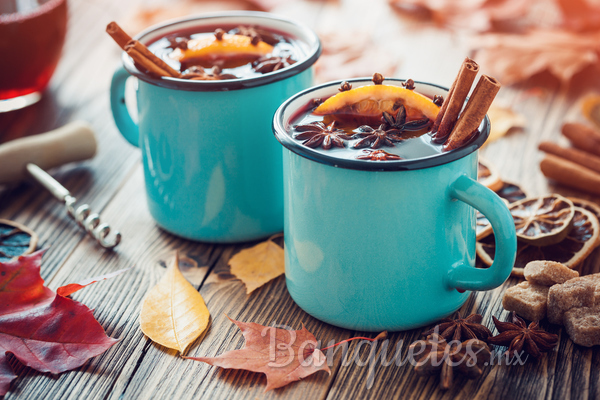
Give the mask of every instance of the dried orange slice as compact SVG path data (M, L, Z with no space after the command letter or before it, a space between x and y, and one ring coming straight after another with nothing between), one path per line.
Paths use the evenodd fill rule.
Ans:
M582 113L589 121L593 123L600 128L600 95L596 94L586 96L581 103Z
M593 250L597 241L600 236L600 224L597 217L591 212L585 209L578 207L574 207L573 226L566 238L557 244L539 247L519 241L517 247L517 255L513 270L513 276L523 276L523 270L526 264L531 261L540 260L546 260L560 262L571 268L577 267ZM476 247L477 254L484 263L489 266L493 261L495 250L495 242L494 235L492 234L477 242Z
M491 190L496 191L502 188L503 183L497 170L494 165L487 160L482 157L479 157L478 170L478 182L487 187Z
M405 106L408 120L417 119L422 115L434 121L439 111L439 107L429 98L412 90L401 87L380 84L382 85L368 85L341 92L329 98L321 104L315 109L314 114L319 115L330 115L334 114L349 115L358 115L366 117L381 117L383 112L394 113L399 107L399 103Z
M507 182L503 182L501 187L496 193L505 201L507 205L509 204L526 198L527 196L523 189L516 184ZM488 229L490 225L489 220L481 213L477 210L476 217L476 237L478 241L492 232Z
M204 67L211 67L215 61L220 60L225 64L222 67L230 68L243 65L256 59L273 51L273 46L261 41L254 46L250 37L241 35L223 34L220 41L214 35L197 39L192 39L187 42L188 49L184 50L177 48L171 53L170 57L180 62L193 61Z
M579 207L591 212L600 220L600 205L590 201L578 198L572 197L568 197L569 201L570 199L576 207ZM600 234L599 236L596 245L596 246L600 246Z

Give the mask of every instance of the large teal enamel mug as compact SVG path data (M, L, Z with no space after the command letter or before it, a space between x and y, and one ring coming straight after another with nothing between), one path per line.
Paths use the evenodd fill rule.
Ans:
M306 90L288 99L275 113L273 127L276 138L283 145L285 272L288 291L299 306L314 317L340 327L365 331L404 330L427 325L451 314L462 306L472 291L489 290L502 284L509 277L516 255L516 236L513 220L505 204L496 194L477 182L478 149L489 136L490 123L487 116L480 128L481 134L466 147L418 159L391 161L373 161L337 158L327 151L308 148L289 135L290 119L313 98L326 98L336 93L341 82L334 82ZM493 265L486 269L475 269L476 218L475 209L481 211L491 222L495 233L496 251ZM416 82L416 90L428 96L445 95L448 90L434 85ZM370 79L349 80L354 87L371 84ZM399 86L402 81L386 79L385 84Z
M194 240L225 243L252 240L271 235L283 229L282 155L279 146L271 137L272 116L283 100L313 85L313 64L320 55L321 47L317 35L307 27L267 13L249 12L230 12L171 21L140 33L136 38L144 44L149 44L168 34L190 31L194 28L245 25L260 26L285 34L295 40L299 60L291 66L262 76L222 81L194 81L171 78L156 79L140 72L127 54L122 53L123 66L114 73L111 88L111 106L116 125L127 140L141 149L147 199L151 215L162 228L177 235ZM129 115L124 98L126 80L131 76L136 77L137 122Z

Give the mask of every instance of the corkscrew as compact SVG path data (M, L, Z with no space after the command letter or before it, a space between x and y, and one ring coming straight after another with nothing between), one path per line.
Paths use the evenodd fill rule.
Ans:
M95 155L97 146L94 133L89 125L83 122L73 122L58 129L42 134L17 139L0 145L0 184L7 184L23 180L29 175L52 193L59 200L65 203L67 213L89 234L104 248L111 249L118 245L121 240L121 234L105 223L101 223L98 213L93 213L87 204L76 206L76 200L67 189L49 175L44 170L75 161L85 160Z

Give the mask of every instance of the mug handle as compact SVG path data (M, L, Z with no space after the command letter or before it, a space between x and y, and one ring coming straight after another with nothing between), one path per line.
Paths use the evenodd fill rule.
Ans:
M447 280L449 286L461 290L479 291L492 289L501 285L509 276L512 270L516 257L517 242L514 221L506 205L497 194L466 175L460 175L450 186L450 197L465 202L483 213L490 222L494 231L496 248L493 264L487 269L474 268L461 261L454 264L448 273Z
M123 137L134 146L139 147L139 129L137 124L132 119L127 109L125 101L125 88L126 80L131 76L121 65L114 73L112 78L110 90L110 97L112 114L116 124Z

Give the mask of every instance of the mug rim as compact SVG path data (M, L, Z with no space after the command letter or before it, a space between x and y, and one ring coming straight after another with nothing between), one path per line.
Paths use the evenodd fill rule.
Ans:
M310 48L309 54L306 58L280 70L254 77L217 81L209 81L191 80L169 77L155 78L138 70L131 59L124 50L121 57L124 68L132 75L148 83L161 87L179 90L190 91L228 91L260 86L279 81L303 72L314 64L322 53L322 44L317 34L307 26L277 15L265 12L251 11L227 11L202 14L193 16L171 19L145 29L132 38L146 44L144 38L155 31L172 27L192 21L203 21L213 19L240 17L253 18L260 26L260 20L273 20L291 25L303 33L305 38L309 38L306 43Z
M406 159L391 161L375 161L340 158L328 155L303 145L300 141L294 140L285 128L284 114L287 107L298 98L305 96L312 92L328 87L338 86L345 81L352 83L363 83L372 82L371 76L327 82L304 90L287 99L277 110L274 116L272 126L274 135L281 145L294 153L312 161L335 167L347 169L370 171L395 171L424 169L446 164L464 157L478 150L485 142L489 136L491 124L487 113L480 127L480 134L466 145L449 151L435 154L430 156L413 159ZM441 89L447 93L449 89L443 86L423 81L414 81L415 84L426 85ZM386 83L392 81L398 83L406 82L406 79L390 78L385 78Z

